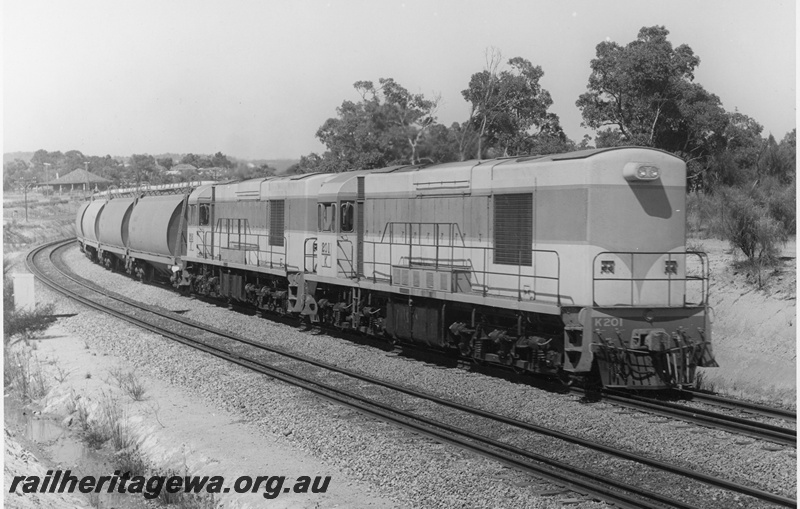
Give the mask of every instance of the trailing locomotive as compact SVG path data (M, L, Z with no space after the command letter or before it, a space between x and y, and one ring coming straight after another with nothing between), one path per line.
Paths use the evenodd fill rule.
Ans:
M303 316L311 321L447 351L463 359L509 367L525 373L598 375L605 387L661 388L693 384L696 366L714 366L708 308L708 266L705 254L685 251L685 163L673 155L653 149L625 147L553 155L462 162L428 166L411 165L334 174L306 174L227 183L205 183L98 195L78 212L77 235L84 251L110 268L124 269L141 278L168 277L182 290L249 304L261 310Z

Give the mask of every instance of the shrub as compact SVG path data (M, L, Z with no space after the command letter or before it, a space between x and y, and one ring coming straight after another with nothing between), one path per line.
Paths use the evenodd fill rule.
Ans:
M724 191L724 195L726 199L727 209L724 224L726 236L733 246L741 250L750 262L754 262L760 265L770 263L777 258L778 248L788 240L788 236L781 222L771 216L767 205L758 202L754 193L748 193L739 189L731 188Z
M687 211L687 231L692 235L701 238L725 238L725 229L723 225L723 216L721 212L724 206L723 201L723 197L718 193L713 194L700 192L691 192L687 197L686 209Z
M141 401L145 399L146 388L135 373L132 371L125 372L122 368L117 368L109 371L110 376L116 381L116 385L122 389L126 393L135 401Z
M765 206L768 211L770 216L780 223L781 227L786 235L794 235L796 227L796 195L794 181L788 185L776 177L763 177L757 186L753 188L753 194L756 199Z
M4 359L4 385L10 388L24 401L32 401L40 398L47 393L49 386L41 362L27 346L17 350L6 346L3 353Z
M31 338L48 328L54 320L52 316L54 309L53 303L43 306L37 306L36 310L32 311L13 311L10 313L4 313L4 322L3 326L4 334L4 339L6 343L14 336L20 335L26 338Z

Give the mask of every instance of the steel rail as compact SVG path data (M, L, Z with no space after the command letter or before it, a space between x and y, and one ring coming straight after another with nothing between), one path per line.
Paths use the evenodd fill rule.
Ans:
M776 443L797 448L797 434L796 430L727 415L701 409L690 408L683 405L663 401L655 402L651 399L631 394L622 393L617 391L602 390L603 399L621 405L668 417L677 418L687 421Z
M782 419L796 422L797 418L797 413L789 410L770 407L746 401L727 398L714 394L710 394L700 391L694 390L682 389L675 392L683 396L690 401L698 401L730 409L744 411L767 417Z

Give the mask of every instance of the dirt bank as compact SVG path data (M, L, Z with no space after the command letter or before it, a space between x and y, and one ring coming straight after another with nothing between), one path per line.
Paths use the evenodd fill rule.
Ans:
M728 241L706 240L692 241L708 253L711 273L710 302L712 307L714 352L721 367L712 369L702 369L703 385L707 388L735 396L795 408L796 392L796 341L797 335L796 312L796 244L794 239L784 247L780 266L763 273L765 277L763 288L759 288L755 278L742 268L737 268L736 263L742 260L742 255L731 251Z

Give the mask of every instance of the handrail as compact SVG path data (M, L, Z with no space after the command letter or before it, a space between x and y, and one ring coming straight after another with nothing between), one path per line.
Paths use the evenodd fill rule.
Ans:
M459 223L414 222L388 222L385 226L381 238L381 243L385 243L386 234L389 232L390 244L394 238L394 227L397 225L409 226L407 230L403 231L403 238L407 240L410 235L405 232L412 232L410 236L413 241L413 227L417 226L419 232L425 226L434 226L434 237L436 241L434 244L421 244L421 236L417 236L420 242L416 244L410 241L403 242L404 245L414 245L447 246L453 246L452 241L456 233L463 247L467 247L464 241L464 237L460 230ZM450 228L450 244L440 244L439 241L440 226L446 226Z
M304 272L316 273L316 265L317 247L316 245L317 237L310 237L305 239L304 244L304 267L303 265ZM308 249L308 245L309 241L313 241L314 245L311 253L309 255ZM312 270L308 271L307 267L308 257L311 257L312 265Z
M531 266L525 266L525 273L522 265L509 265L509 271L488 270L488 252L496 249L492 246L437 246L464 251L464 257L442 258L437 248L435 258L419 256L413 256L413 248L436 248L436 245L416 244L409 245L384 241L385 235L381 241L364 240L364 244L373 244L372 260L363 260L364 265L372 267L371 279L376 283L379 278L393 284L392 269L394 267L460 271L470 273L470 281L472 285L481 288L480 292L485 297L491 295L504 296L499 293L491 293L490 276L516 277L516 288L495 287L494 290L516 291L518 301L522 300L523 294L532 294L534 301L538 295L553 295L558 304L561 305L560 280L560 256L557 251L546 249L531 249ZM549 254L555 256L555 275L536 274L536 254ZM535 282L539 280L555 281L556 291L554 295L536 291ZM403 255L395 262L391 246L402 246L404 251L408 246L409 256ZM388 261L378 261L377 246L389 246ZM470 254L480 255L483 261L482 270L477 269L473 261L476 257ZM428 264L415 267L415 261L426 260L434 261ZM533 282L531 290L525 288L528 281ZM526 250L519 250L518 259L522 259L522 254ZM453 262L462 260L467 263L457 265Z
M245 240L245 243L237 242L234 248L229 243L226 247L221 244L216 246L219 249L226 249L242 251L254 251L266 255L264 260L265 264L262 265L260 256L256 256L256 262L255 266L259 267L280 268L289 269L286 257L289 249L287 236L283 236L283 246L274 246L269 243L269 239L272 235L257 233L242 234ZM207 237L210 234L219 234L222 241L225 234L218 231L198 231L196 234L200 240L196 244L198 249L201 253L200 257L213 260L221 260L221 253L216 256L207 249L209 245ZM283 262L274 262L274 255L283 255ZM262 239L266 239L266 246L270 249L266 250L260 249ZM248 237L255 237L255 243L246 242L251 238Z

